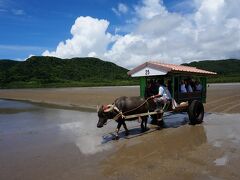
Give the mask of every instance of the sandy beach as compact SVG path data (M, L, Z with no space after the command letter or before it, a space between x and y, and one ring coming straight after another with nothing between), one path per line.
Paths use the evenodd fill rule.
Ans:
M95 110L97 105L106 104L112 103L117 97L124 96L139 96L139 86L133 86L131 87L104 87L76 88L60 88L38 89L12 89L0 90L0 98L18 100L26 100L32 102L45 103L70 107L75 108L85 108ZM240 113L240 83L235 84L210 84L207 91L207 102L205 105L205 111L208 112L233 113Z
M116 126L115 122L111 121L101 129L96 129L97 118L96 105L110 103L116 98L123 95L130 96L135 96L139 94L138 87L112 87L88 88L33 89L0 90L0 98L22 100L16 101L0 100L0 179L16 180L20 179L29 180L49 180L56 179L60 180L97 179L172 179L240 179L239 165L240 159L240 99L240 84L211 84L208 88L208 97L205 106L205 118L202 124L194 126L189 125L186 113L165 117L165 128L156 131L156 126L148 124L149 131L140 134L140 127L138 121L126 122L131 134L126 138L123 131L120 132L120 138L117 142L112 140L112 133ZM29 103L25 101L36 102L38 103Z

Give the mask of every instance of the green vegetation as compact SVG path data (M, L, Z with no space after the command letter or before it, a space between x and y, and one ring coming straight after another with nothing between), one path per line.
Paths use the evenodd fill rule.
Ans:
M63 59L52 57L39 57L35 56L30 58L25 61L1 60L0 63L0 88L27 88L50 87L64 87L103 86L110 85L114 86L119 85L129 85L138 84L138 81L132 79L127 76L127 69L120 67L115 64L110 62L106 62L96 58L81 58Z
M188 64L183 64L183 65L195 67L206 70L217 72L218 75L211 77L208 78L208 82L213 83L217 83L236 82L240 82L240 60L236 59L229 59L225 60L207 60L195 62L195 61Z
M127 72L128 70L113 63L100 60L96 58L81 58L63 59L52 57L33 56L25 61L0 60L0 88L28 88L51 87L73 87L96 86L106 86L129 85L135 85L139 84L139 78L132 78L128 77ZM232 59L226 60L192 62L184 65L197 67L203 69L216 72L219 74L208 79L208 82L240 82L240 60Z

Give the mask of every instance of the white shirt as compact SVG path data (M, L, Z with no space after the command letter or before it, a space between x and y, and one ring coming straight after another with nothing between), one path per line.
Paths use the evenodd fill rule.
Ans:
M172 99L171 95L169 91L166 87L161 85L159 88L159 95L160 95L164 98L168 100Z

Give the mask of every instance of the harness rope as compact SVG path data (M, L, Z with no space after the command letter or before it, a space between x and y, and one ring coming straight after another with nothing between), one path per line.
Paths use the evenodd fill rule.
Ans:
M113 118L113 120L117 120L121 115L123 119L125 118L124 114L131 112L135 110L136 110L141 107L146 103L148 103L146 102L150 99L156 98L161 96L160 95L156 95L154 96L148 97L143 103L136 107L132 109L125 112L121 112L116 106L114 103L114 107L113 110L115 110L119 113Z

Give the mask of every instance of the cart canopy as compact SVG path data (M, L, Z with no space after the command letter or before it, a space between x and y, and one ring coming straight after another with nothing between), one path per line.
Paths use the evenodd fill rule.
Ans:
M129 76L134 77L154 76L155 76L171 74L187 74L198 75L203 76L216 75L217 73L204 70L196 68L197 67L192 67L181 65L168 64L152 61L148 61L150 62L145 62L145 63L138 66L127 73Z

